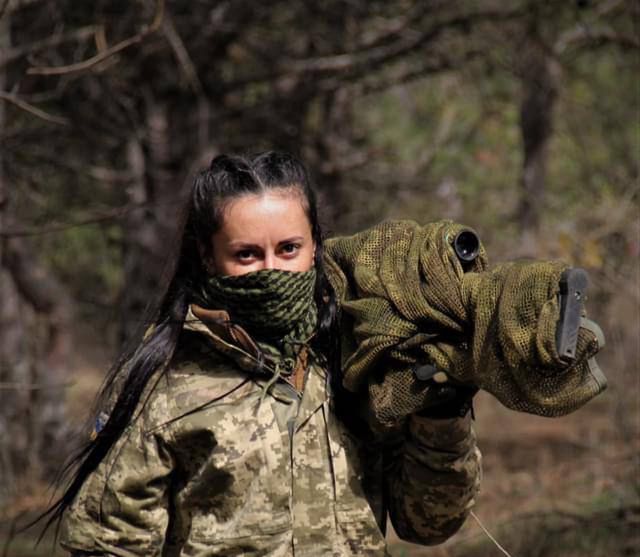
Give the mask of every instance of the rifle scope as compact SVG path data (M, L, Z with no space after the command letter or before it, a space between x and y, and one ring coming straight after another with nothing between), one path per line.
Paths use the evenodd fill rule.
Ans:
M454 239L453 244L454 251L460 260L466 262L471 262L475 260L479 253L480 243L477 234L471 230L467 229L458 233Z

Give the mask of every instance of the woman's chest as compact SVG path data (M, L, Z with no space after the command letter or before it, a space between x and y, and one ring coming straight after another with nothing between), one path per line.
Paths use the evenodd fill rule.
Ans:
M271 544L297 547L318 546L332 547L341 536L337 517L356 512L359 521L372 522L372 514L360 486L361 473L355 447L332 412L324 377L312 370L308 375L303 396L299 398L291 387L283 384L263 398L262 388L257 384L238 397L219 401L204 411L191 414L188 422L173 430L173 444L179 467L174 493L176 515L174 535L181 544L220 543L224 546L245 539L261 551Z

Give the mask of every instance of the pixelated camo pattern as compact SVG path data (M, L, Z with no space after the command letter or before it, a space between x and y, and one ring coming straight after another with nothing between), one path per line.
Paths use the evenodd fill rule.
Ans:
M447 220L421 226L411 221L388 221L353 236L328 240L325 251L329 278L337 292L343 313L345 387L353 391L368 390L373 425L383 429L397 427L409 415L438 401L432 383L416 380L413 371L414 365L428 363L446 373L450 380L482 388L492 394L506 406L515 410L548 416L562 415L577 409L605 388L607 381L586 362L600 348L593 332L581 328L575 364L569 368L559 359L555 345L555 334L559 313L557 294L560 275L567 266L559 262L525 262L501 264L488 271L485 249L481 246L477 259L464 271L452 247L455 236L467 228Z
M252 373L253 359L239 348L234 350L192 323L190 331L184 333L168 374L157 383L141 413L86 482L62 520L61 543L71 553L126 556L202 557L225 556L307 557L386 556L386 544L368 500L381 500L383 490L389 494L389 514L399 534L416 543L439 543L454 533L461 526L474 502L480 478L480 458L468 418L440 421L417 418L392 450L391 468L382 476L382 468L367 457L368 446L352 436L334 416L325 371L314 361L309 366L302 395L282 380L274 384L261 405L264 381Z

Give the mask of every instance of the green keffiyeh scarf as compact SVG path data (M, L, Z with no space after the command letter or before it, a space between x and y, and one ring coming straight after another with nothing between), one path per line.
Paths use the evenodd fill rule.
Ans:
M292 372L298 355L302 347L307 344L314 334L317 326L317 310L314 298L316 271L296 272L272 269L267 269L241 275L225 276L210 276L200 289L192 293L192 298L197 304L210 309L222 309L228 312L232 321L246 329L264 353L276 364L277 374Z

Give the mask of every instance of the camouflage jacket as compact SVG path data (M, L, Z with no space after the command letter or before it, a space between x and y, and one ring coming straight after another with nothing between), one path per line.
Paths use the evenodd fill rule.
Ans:
M86 482L63 518L61 544L74 555L159 556L201 557L238 555L307 556L387 555L383 530L387 512L399 536L415 543L432 544L444 541L460 527L472 506L480 478L480 457L468 416L444 421L412 416L404 438L388 449L383 470L383 451L360 442L336 417L325 370L312 355L307 361L302 393L282 379L262 398L265 381L246 370L256 366L241 342L206 325L191 312L169 372L153 385L137 417Z

